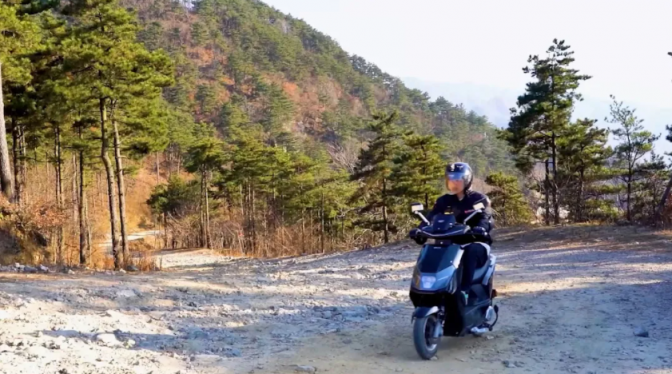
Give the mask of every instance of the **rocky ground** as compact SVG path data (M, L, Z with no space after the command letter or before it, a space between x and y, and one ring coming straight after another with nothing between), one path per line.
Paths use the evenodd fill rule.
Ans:
M207 251L177 251L163 254L164 272L146 273L78 272L74 274L16 273L7 267L0 277L0 373L94 373L171 374L328 372L338 374L371 373L501 373L672 373L672 240L666 233L637 232L634 228L575 227L498 233L494 252L499 256L496 280L502 317L494 332L483 337L443 339L437 361L419 361L412 344L411 305L406 293L418 247L405 242L380 248L323 256L309 256L277 260L230 259Z

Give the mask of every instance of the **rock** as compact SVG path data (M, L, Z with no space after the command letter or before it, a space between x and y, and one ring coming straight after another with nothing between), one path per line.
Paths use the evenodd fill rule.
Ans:
M437 361L438 360L438 356L434 355L436 356L431 356L433 357L429 360L433 361Z
M202 330L198 329L190 330L187 334L188 339L192 340L197 339L208 339L210 335L206 332Z
M129 339L125 342L125 346L130 349L131 348L133 348L136 344L135 340L131 339Z
M24 266L23 268L23 272L26 273L37 273L38 271L38 269L30 266Z
M226 355L229 357L240 357L242 356L242 352L239 349L235 348L227 348L226 351Z
M505 360L501 362L507 368L517 368L516 364L510 361L506 360Z
M69 269L67 272L68 275L75 275L75 272L73 270Z
M343 311L342 314L344 318L355 318L364 317L368 315L368 309L364 306L356 306L349 310Z
M41 265L38 267L39 271L47 273L49 272L49 268L43 265Z
M326 269L318 271L318 274L332 274L336 272L334 271L329 269Z
M129 272L138 272L139 270L140 269L136 266L134 265L130 265L125 269Z
M104 345L109 346L116 346L121 345L121 343L114 334L108 333L104 333L102 334L98 334L95 339Z
M642 327L640 327L635 330L634 335L638 337L648 338L649 336L649 332L645 329Z
M199 307L198 306L195 302L191 301L193 302L189 302L187 305L187 306L195 308Z
M134 298L138 296L135 292L136 291L129 289L125 289L127 290L121 290L116 292L117 299L118 298Z
M124 274L126 274L126 271L124 269L120 269L119 272L119 273Z
M327 319L331 319L333 316L332 312L330 311L326 311L322 313L322 318Z
M311 366L301 365L297 365L295 368L295 372L302 373L308 373L312 374L317 372L317 370L315 367Z

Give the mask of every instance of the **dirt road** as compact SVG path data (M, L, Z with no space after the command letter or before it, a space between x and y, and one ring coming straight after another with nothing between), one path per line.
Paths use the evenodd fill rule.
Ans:
M407 242L379 249L269 261L227 259L205 251L166 253L163 272L147 274L0 274L0 373L130 373L134 374L293 373L297 371L338 374L381 373L619 373L672 373L672 237L659 233L637 232L632 228L603 228L578 227L521 233L501 232L494 250L499 257L496 280L502 316L494 332L484 337L444 338L436 361L420 361L413 348L410 318L412 309L406 293L418 247ZM635 336L644 329L649 337Z

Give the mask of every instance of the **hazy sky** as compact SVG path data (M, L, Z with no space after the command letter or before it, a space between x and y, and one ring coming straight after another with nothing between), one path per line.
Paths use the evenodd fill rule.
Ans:
M565 39L575 50L576 68L594 77L581 85L580 92L597 100L608 100L611 93L632 106L644 105L664 109L672 109L672 58L666 55L672 48L672 1L664 0L623 1L619 0L488 0L484 1L426 0L263 0L269 5L306 21L317 29L331 36L349 53L360 55L394 76L437 82L480 84L522 92L529 77L520 71L530 54L543 54L554 38ZM652 125L659 130L663 124Z

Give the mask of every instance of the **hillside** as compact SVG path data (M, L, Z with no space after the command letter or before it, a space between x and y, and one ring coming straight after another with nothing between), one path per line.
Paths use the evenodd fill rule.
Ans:
M208 121L224 132L230 123L230 105L242 108L251 123L260 123L272 142L290 143L287 134L308 144L314 141L352 150L366 135L365 126L372 112L398 110L400 114L398 125L405 129L439 136L445 148L445 159L463 159L473 164L480 175L510 167L503 143L495 139L493 126L483 117L441 98L433 102L424 92L406 87L398 78L391 76L360 56L351 56L333 40L302 21L285 15L258 1L242 0L205 0L194 2L191 10L171 0L123 0L124 4L136 11L144 28L138 38L151 50L164 47L176 62L177 82L164 93L170 103L184 112L193 113L196 121Z
M190 3L168 0L74 0L41 4L0 3L1 9L17 20L5 25L10 47L0 50L0 58L9 61L3 89L8 137L8 182L0 230L17 239L3 246L0 262L73 264L121 268L134 261L127 238L135 231L160 230L152 245L175 248L211 247L239 254L265 256L336 251L401 239L416 222L407 212L410 201L432 202L443 192L443 167L447 161L468 161L475 171L477 188L482 189L486 177L496 171L513 171L513 164L505 143L497 139L497 129L484 117L440 97L431 101L427 94L407 86L362 57L349 55L332 39L304 23L253 0L206 0ZM111 242L111 253L99 244Z

